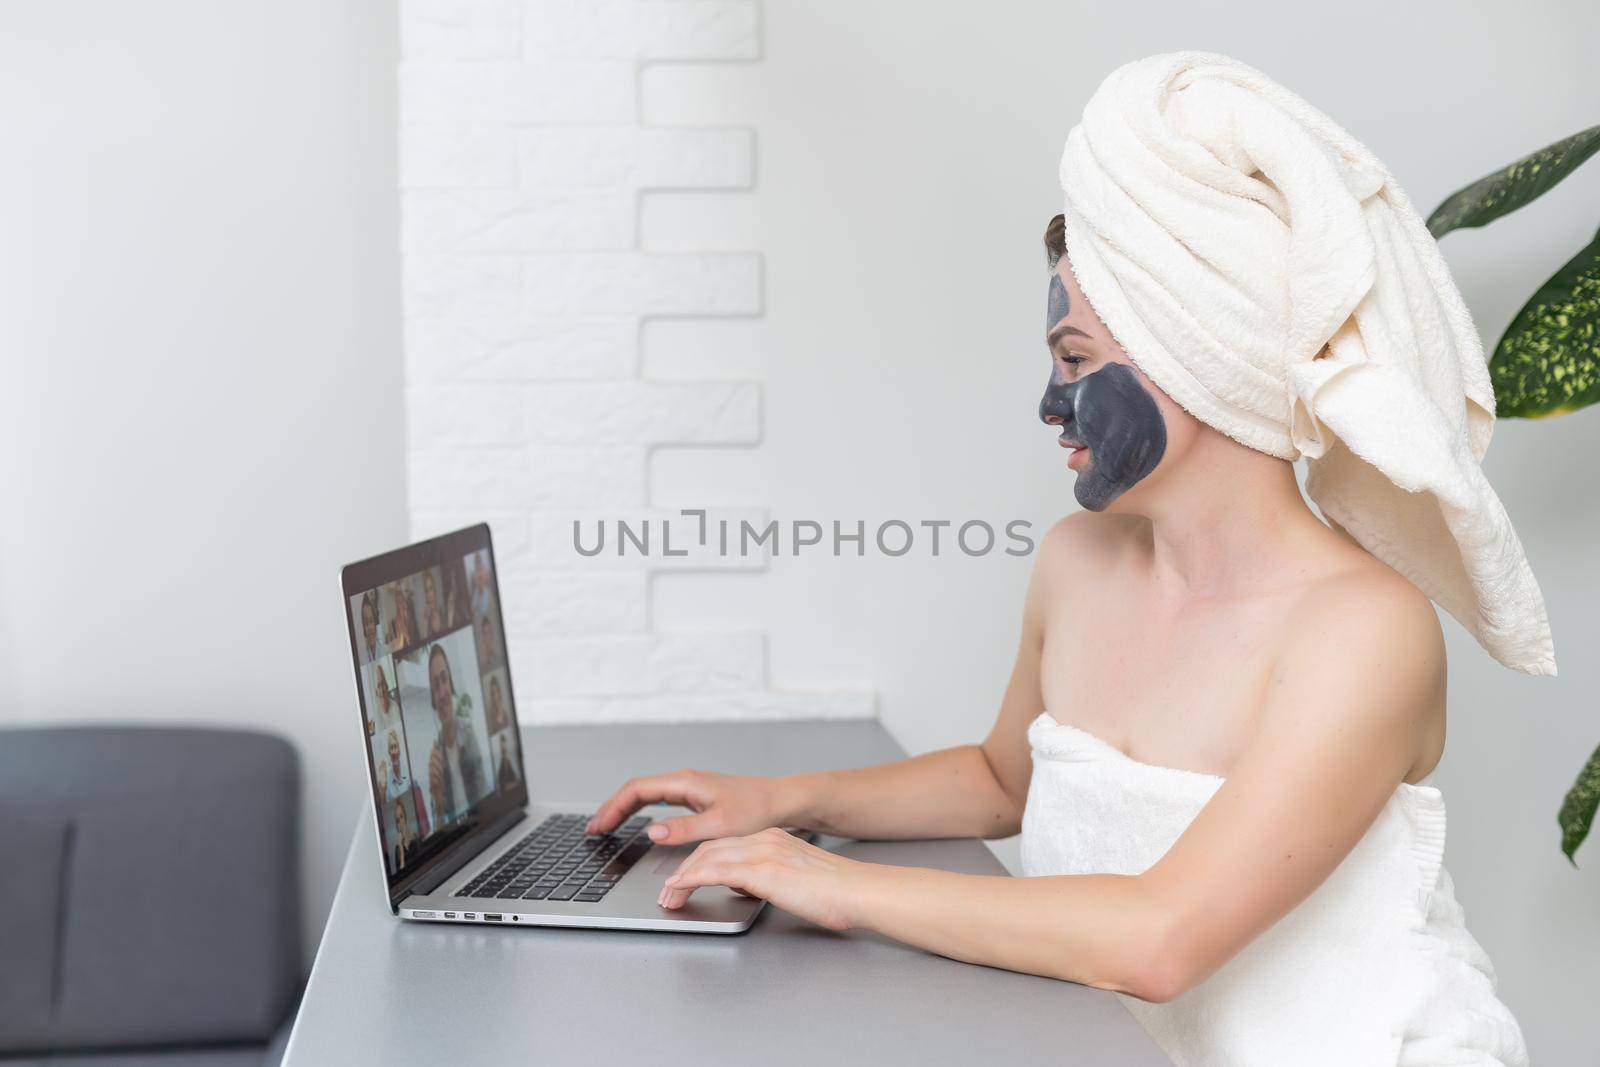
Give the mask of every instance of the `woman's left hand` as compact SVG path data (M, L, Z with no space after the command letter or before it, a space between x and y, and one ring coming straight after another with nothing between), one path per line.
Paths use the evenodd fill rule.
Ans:
M808 921L832 930L848 930L854 925L853 910L873 866L842 858L774 827L749 836L718 839L701 843L667 880L658 902L667 909L681 908L696 888L719 885L765 900Z

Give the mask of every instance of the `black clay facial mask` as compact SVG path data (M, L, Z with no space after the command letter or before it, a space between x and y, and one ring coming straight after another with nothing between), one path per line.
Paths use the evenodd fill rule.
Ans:
M1047 316L1045 329L1046 335L1070 313L1070 297L1059 275L1052 273L1047 300Z
M1155 469L1164 453L1166 437L1161 411L1132 368L1123 363L1110 363L1074 381L1065 380L1062 368L1057 364L1039 406L1039 417L1048 424L1061 426L1061 436L1070 444L1088 446L1088 466L1080 470L1074 488L1075 497L1084 509L1100 511Z

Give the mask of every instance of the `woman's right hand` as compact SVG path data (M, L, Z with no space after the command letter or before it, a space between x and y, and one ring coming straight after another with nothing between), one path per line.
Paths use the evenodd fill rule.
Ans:
M786 788L780 779L726 775L713 772L686 770L630 780L599 807L585 829L589 834L608 833L643 806L663 802L690 808L694 814L664 819L650 826L647 831L652 842L673 845L723 837L748 835L771 826L781 825L792 817Z

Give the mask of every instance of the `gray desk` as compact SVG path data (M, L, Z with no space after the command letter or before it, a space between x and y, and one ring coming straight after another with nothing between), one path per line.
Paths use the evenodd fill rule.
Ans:
M627 1055L655 1065L870 1063L959 1064L1026 1063L1171 1066L1111 992L957 962L862 932L838 934L811 927L769 906L748 933L738 936L489 928L403 923L389 915L366 813L362 814L284 1063L294 1066L349 1065L472 1067L479 1065L602 1063ZM525 733L530 778L540 795L596 798L627 777L686 766L764 774L869 764L901 757L902 751L874 721L532 728ZM960 872L994 874L1003 870L980 842L868 843L825 838L819 843L865 861L931 863Z

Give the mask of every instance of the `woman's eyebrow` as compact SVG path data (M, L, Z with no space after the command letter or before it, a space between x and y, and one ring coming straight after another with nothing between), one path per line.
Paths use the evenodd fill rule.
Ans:
M1047 344L1054 345L1060 338L1071 335L1079 336L1088 339L1093 339L1082 330L1069 324L1061 323L1047 333L1046 338Z

